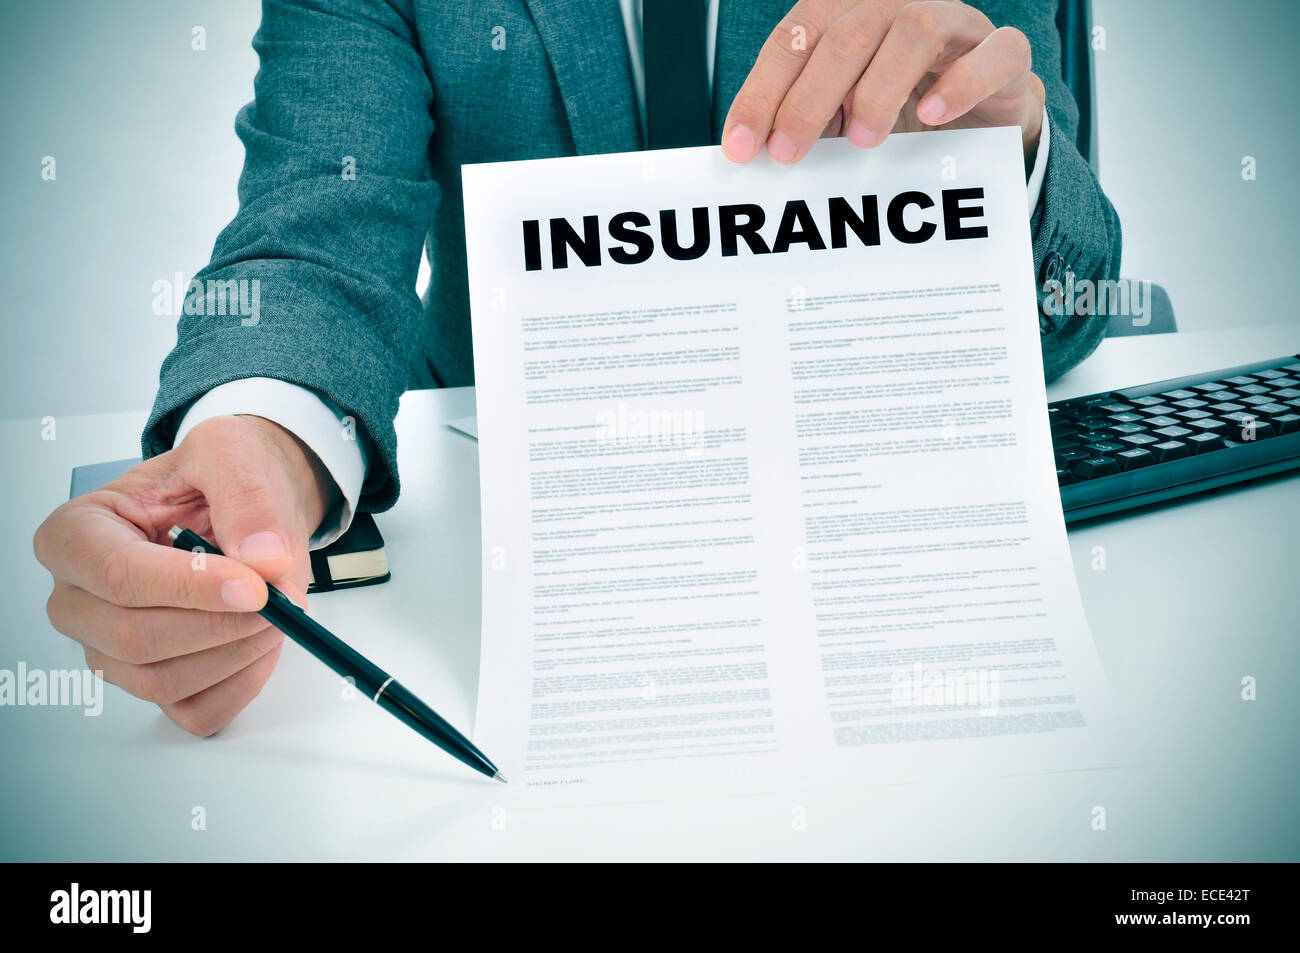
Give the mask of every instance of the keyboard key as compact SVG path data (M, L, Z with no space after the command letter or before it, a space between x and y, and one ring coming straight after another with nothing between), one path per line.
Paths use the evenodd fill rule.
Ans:
M1076 482L1076 479L1071 471L1067 468L1058 468L1056 472L1058 479L1058 486L1064 486Z
M1300 387L1300 380L1290 377L1279 377L1268 382L1268 385L1276 389Z
M1243 426L1236 434L1230 433L1226 435L1227 439L1242 443L1247 443L1271 438L1277 435L1277 431L1267 419L1257 418L1252 426Z
M1167 416L1157 416L1148 418L1145 422L1148 427L1157 428L1177 425L1179 422L1178 418Z
M1257 415L1248 411L1241 412L1232 412L1224 414L1222 418L1232 427L1236 428L1240 428L1258 419Z
M1263 404L1269 404L1274 402L1274 398L1270 395L1253 395L1242 399L1242 403L1250 406L1246 408L1252 412L1251 408Z
M1187 410L1178 412L1176 416L1185 421L1194 421L1214 416L1206 411L1197 409L1195 410Z
M1300 363L1295 364L1287 364L1280 369L1289 374L1300 376Z
M1177 441L1166 441L1152 445L1149 449L1156 457L1158 462L1163 463L1187 457L1191 454L1187 444Z
M1238 388L1238 391L1243 394L1254 395L1263 395L1271 393L1270 389L1258 383L1245 385Z
M1276 403L1255 405L1252 409L1254 413L1271 418L1279 415L1283 415L1291 412L1291 408L1285 405Z
M1247 376L1238 376L1226 379L1226 383L1227 383L1233 386L1240 386L1257 384L1258 382L1255 378Z
M1114 414L1126 412L1132 410L1132 405L1120 402L1115 402L1102 405L1099 405L1099 409L1109 414Z
M1108 428L1123 435L1142 433L1145 432L1145 427L1139 425L1130 423L1120 423Z
M1070 468L1078 478L1082 480L1091 479L1115 474L1119 472L1119 467L1114 459L1104 456L1098 456L1075 462Z
M1195 431L1179 426L1171 426L1156 430L1155 433L1168 439L1173 440L1187 436Z
M1119 452L1115 458L1120 470L1125 471L1135 469L1153 464L1156 457L1148 450L1139 448Z
M1188 423L1188 427L1199 433L1210 433L1224 435L1228 433L1230 428L1228 424L1221 420L1210 418L1199 420Z
M1110 415L1110 419L1118 423L1137 423L1145 420L1145 417L1136 413L1124 412L1122 413L1115 413Z
M1126 436L1119 438L1122 442L1134 447L1139 447L1158 442L1159 438L1146 434L1136 434Z
M1192 398L1174 401L1174 405L1186 409L1193 409L1207 406L1208 401Z
M1062 466L1067 467L1078 461L1090 458L1093 454L1086 450L1079 448L1056 453L1055 458L1058 468Z
M1214 382L1210 382L1192 386L1192 390L1208 394L1227 389L1227 385L1222 383Z
M1226 444L1222 436L1216 433L1197 433L1186 440L1193 454L1198 454L1224 448Z
M1156 396L1148 396L1130 399L1130 403L1139 407L1148 407L1161 404L1163 402L1161 397Z
M1268 369L1256 372L1252 376L1262 380L1271 380L1285 376L1285 372L1275 369Z
M1175 401L1187 399L1193 399L1197 396L1195 392L1184 389L1177 389L1160 395L1171 401Z
M1277 399L1289 399L1300 398L1300 389L1289 386L1289 387L1278 389L1273 392L1273 397Z
M1222 420L1226 420L1229 425L1239 429L1250 424L1258 424L1262 418L1260 414L1251 412L1256 409L1252 407L1250 411L1244 411L1236 413L1225 413Z
M1172 414L1176 412L1178 408L1168 405L1163 404L1140 408L1140 412L1153 416L1159 416Z
M1090 418L1077 421L1076 428L1081 432L1086 431L1097 431L1110 429L1112 423L1104 419Z
M1210 409L1217 413L1222 414L1237 411L1241 411L1246 409L1246 405L1234 402L1225 402L1211 405Z
M1293 433L1300 432L1300 414L1292 413L1272 417L1270 421L1279 435L1283 435Z

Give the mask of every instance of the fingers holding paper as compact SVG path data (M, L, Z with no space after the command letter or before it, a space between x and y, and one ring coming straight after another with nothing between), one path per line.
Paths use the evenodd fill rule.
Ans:
M896 131L1014 125L1020 126L1026 156L1037 150L1045 98L1044 85L1032 71L1032 55L1027 37L1012 27L997 28L981 11L955 0L799 0L768 38L728 114L722 137L723 152L734 161L746 162L764 148L780 163L795 163L805 156L819 137L844 135L861 148L875 147Z

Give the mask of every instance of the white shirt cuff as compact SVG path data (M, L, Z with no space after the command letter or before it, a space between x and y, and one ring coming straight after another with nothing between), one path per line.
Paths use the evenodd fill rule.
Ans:
M307 388L273 378L251 377L216 386L189 406L178 427L173 444L178 446L192 428L202 421L218 416L237 414L256 415L272 421L291 432L315 453L333 479L342 499L327 515L308 544L312 550L327 546L348 530L354 515L368 465L365 447L353 421L331 400Z
M1040 136L1034 165L1027 183L1028 201L1031 214L1036 207L1040 198L1044 182L1050 145L1050 125L1046 106L1044 106Z

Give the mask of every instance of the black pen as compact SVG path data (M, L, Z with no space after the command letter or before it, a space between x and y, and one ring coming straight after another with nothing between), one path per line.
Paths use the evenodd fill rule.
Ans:
M356 687L389 712L451 755L477 771L503 783L505 779L488 758L466 738L440 716L387 673L369 661L308 616L306 612L275 587L268 584L268 602L258 613L340 675L353 679ZM219 549L190 530L173 525L167 536L176 549L223 555Z

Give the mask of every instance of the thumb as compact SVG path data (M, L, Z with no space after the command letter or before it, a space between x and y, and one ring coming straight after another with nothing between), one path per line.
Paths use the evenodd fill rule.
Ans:
M211 522L217 545L227 554L247 565L269 582L276 582L289 572L293 563L293 534L289 527L292 521L290 513L293 497L287 492L278 493L272 485L233 481L216 490L215 496L208 495Z
M269 582L277 582L293 569L295 549L305 549L306 539L298 540L296 505L298 497L286 467L258 435L244 428L232 427L227 430L218 444L205 446L201 461L194 461L194 478L189 482L202 492L208 503L209 518L216 543L226 554L246 564Z

